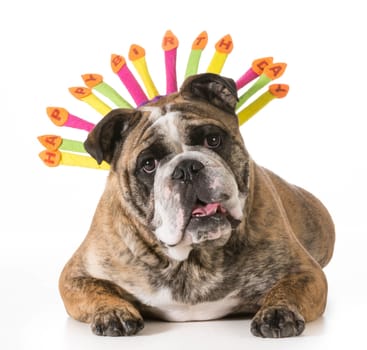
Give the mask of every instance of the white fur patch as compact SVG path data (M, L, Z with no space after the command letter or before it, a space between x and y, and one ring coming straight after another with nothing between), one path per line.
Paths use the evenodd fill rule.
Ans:
M189 235L185 235L183 241L182 241L178 244L177 245L172 247L168 247L167 250L168 256L175 260L179 261L183 261L187 259L192 249L192 239Z
M140 110L144 112L150 112L149 119L153 122L158 119L162 116L162 112L161 108L154 106L145 106L140 108Z
M181 228L184 224L183 210L179 208L174 208L176 211L176 216L172 215L171 211L169 211L158 201L155 206L155 212L159 213L159 217L155 216L154 224L158 226L155 232L158 239L169 245L175 245L180 241L182 237L182 233ZM172 227L179 228L172 230Z
M169 136L170 141L177 145L181 145L181 140L177 127L176 123L176 119L178 119L180 114L179 112L168 112L167 114L163 115L162 114L159 118L155 118L155 120L153 124L152 123L152 127L157 129L162 133L165 135Z
M152 123L151 128L158 130L162 134L169 137L170 141L181 149L185 146L181 144L181 140L180 135L178 131L176 121L180 117L180 112L170 112L169 105L165 107L167 111L165 114L162 114L162 109L158 107L152 106L141 107L142 111L150 113L149 119Z
M223 299L211 302L205 302L193 305L176 302L172 298L170 290L166 288L164 288L153 294L148 296L139 296L139 299L145 304L155 308L161 318L168 321L176 321L176 322L209 320L221 318L231 313L235 307L239 304L239 299L230 294Z

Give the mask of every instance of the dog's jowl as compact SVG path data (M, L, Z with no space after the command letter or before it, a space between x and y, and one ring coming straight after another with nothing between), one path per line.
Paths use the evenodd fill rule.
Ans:
M287 337L302 334L306 322L314 320L324 313L327 297L327 282L322 269L332 257L334 242L334 225L327 210L313 195L301 188L287 182L272 172L256 164L247 151L240 133L235 108L237 101L236 87L232 80L213 74L203 74L189 77L177 93L166 96L135 109L117 109L112 111L99 122L86 139L85 148L98 162L107 161L111 167L104 192L97 207L88 235L64 268L60 278L60 290L67 312L75 319L90 323L94 334L113 336L134 335L144 327L143 319L152 317L172 321L209 320L231 315L252 314L251 330L254 335L264 337Z

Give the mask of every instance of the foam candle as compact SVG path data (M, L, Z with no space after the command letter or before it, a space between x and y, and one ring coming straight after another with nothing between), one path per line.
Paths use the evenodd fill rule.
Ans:
M111 60L111 66L114 73L118 75L120 79L127 89L134 100L137 106L139 106L147 102L148 98L126 64L126 61L124 57L112 53Z
M162 47L165 53L165 57L166 79L166 95L173 93L177 91L176 63L177 49L179 43L177 38L169 29L165 34L162 43Z
M58 126L65 126L82 130L89 132L93 129L95 125L87 121L69 113L66 109L59 107L47 107L46 111L49 117L54 124Z
M39 157L44 163L46 165L50 167L55 167L61 165L75 166L89 168L105 170L110 170L110 165L104 161L99 165L96 160L90 156L86 156L67 152L62 152L58 150L52 151L47 149L39 153Z
M240 97L236 107L237 110L252 96L258 91L270 82L282 76L286 68L286 63L274 63L276 64L271 64L265 67L262 74L259 77L251 87Z
M69 87L69 92L75 97L80 100L85 102L88 104L98 112L102 115L104 116L112 110L112 108L110 107L101 100L95 95L93 94L91 89L90 88L80 87L71 87L70 89Z
M239 125L241 125L247 121L261 109L265 106L271 101L276 98L282 98L287 95L289 90L289 86L285 84L271 84L268 90L247 106L241 111L238 114Z
M238 91L239 90L247 84L256 78L260 75L261 75L266 66L273 63L273 58L271 57L267 57L263 58L260 58L253 61L251 66L236 82L236 86Z
M192 50L191 50L186 69L185 75L185 79L190 76L193 75L197 74L199 64L202 52L205 48L207 44L208 40L208 36L206 31L203 31L194 41L192 45Z
M227 35L222 38L216 43L215 48L216 50L210 63L207 69L207 72L210 73L220 74L227 58L233 49L233 44L232 39L230 35Z
M118 94L118 92L109 85L103 81L103 76L93 73L91 74L82 74L82 78L85 84L90 88L95 90L109 99L118 107L125 108L132 108L132 106L122 97Z
M38 139L43 146L47 149L52 151L61 150L76 152L81 153L87 153L82 142L79 141L66 139L56 135L43 135L38 137Z
M149 97L151 99L159 95L159 94L151 78L146 61L145 56L145 49L137 45L133 44L130 48L129 53L129 58L137 71L143 82Z

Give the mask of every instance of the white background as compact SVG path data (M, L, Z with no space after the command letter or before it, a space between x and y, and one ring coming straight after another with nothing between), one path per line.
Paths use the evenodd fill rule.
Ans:
M365 341L366 289L366 147L366 14L364 0L300 1L269 0L255 1L103 1L88 0L70 1L11 0L0 3L0 98L1 118L0 131L1 172L0 195L1 206L0 245L0 349L199 349L222 349L229 346L233 349L321 349L339 346L361 347ZM60 106L81 117L96 123L100 118L98 113L69 94L68 87L82 85L81 73L98 73L129 100L122 84L110 69L110 54L115 53L127 56L130 45L136 43L146 48L149 70L161 94L165 89L164 58L160 43L167 29L173 30L180 42L177 65L178 81L182 81L192 41L203 29L209 33L209 43L202 57L200 71L204 72L214 52L214 44L225 34L232 34L234 49L221 73L236 79L246 71L254 58L273 56L275 61L288 63L286 72L279 82L290 84L289 96L272 102L241 128L248 150L258 163L271 169L290 182L300 185L318 196L328 208L336 222L337 240L334 258L325 270L329 281L329 302L324 317L308 325L300 338L277 340L263 340L250 335L250 320L232 320L192 323L148 323L138 337L112 339L93 336L87 325L71 320L64 310L57 288L59 272L86 234L97 202L103 190L107 172L63 166L48 168L37 157L42 148L35 137L50 133L82 141L86 135L83 131L55 127L46 115L46 106Z

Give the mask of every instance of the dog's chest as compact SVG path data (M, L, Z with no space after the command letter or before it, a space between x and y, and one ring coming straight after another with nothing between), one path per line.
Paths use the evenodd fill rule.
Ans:
M140 301L144 303L148 308L152 312L161 318L168 321L176 321L180 322L187 321L195 321L215 319L223 317L233 312L236 307L239 303L239 299L230 294L220 300L204 302L195 304L188 304L175 301L172 297L170 290L166 288L163 288L156 292L148 295L136 293L135 295L139 296Z

